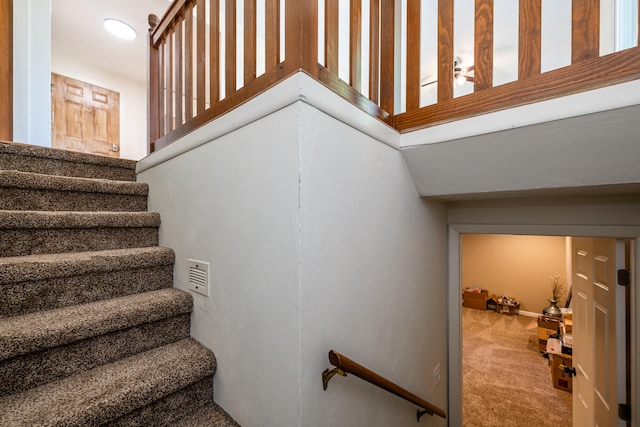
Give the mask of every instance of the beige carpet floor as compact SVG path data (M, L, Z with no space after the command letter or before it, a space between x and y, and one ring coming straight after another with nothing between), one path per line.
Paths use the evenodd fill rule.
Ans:
M538 350L537 341L537 324L535 318L517 315L511 316L467 308L462 309L463 338L463 426L504 426L535 427L552 426L557 427L572 426L572 394L553 387L548 359L542 357Z

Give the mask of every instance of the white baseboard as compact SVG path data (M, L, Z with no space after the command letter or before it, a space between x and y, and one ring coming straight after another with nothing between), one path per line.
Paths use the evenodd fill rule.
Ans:
M540 313L532 312L523 310L519 310L518 309L517 314L525 316L532 317L536 318L542 314Z

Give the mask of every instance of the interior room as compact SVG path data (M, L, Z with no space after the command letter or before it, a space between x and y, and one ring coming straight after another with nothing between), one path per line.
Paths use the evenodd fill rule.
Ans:
M463 234L461 243L462 257L462 290L479 288L487 291L487 301L476 307L466 297L462 312L463 408L464 425L498 425L504 418L530 425L572 425L572 393L554 386L550 361L545 351L541 349L538 336L538 317L550 303L553 280L563 283L562 299L557 302L560 307L565 307L570 287L566 277L571 277L570 238L561 236L525 236L482 234ZM497 309L497 301L506 296L519 307L510 311L506 302ZM552 406L554 411L545 411Z

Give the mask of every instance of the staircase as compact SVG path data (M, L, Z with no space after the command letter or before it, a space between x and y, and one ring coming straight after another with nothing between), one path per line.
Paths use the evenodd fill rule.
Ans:
M229 416L213 402L213 377L217 364L213 353L190 337L191 294L173 288L173 250L158 246L159 214L146 212L147 185L135 182L135 162L12 143L0 142L0 426L238 426Z

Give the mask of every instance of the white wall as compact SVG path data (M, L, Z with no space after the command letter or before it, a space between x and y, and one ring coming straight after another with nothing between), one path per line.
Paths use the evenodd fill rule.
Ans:
M53 51L51 57L51 71L56 73L115 91L120 93L120 158L139 160L147 155L147 120L146 83L142 81L137 81L122 75L94 67L91 63L79 58L70 57L61 52Z
M420 200L400 153L303 103L301 146L301 365L301 426L415 426L416 407L355 377L333 377L326 392L321 389L320 372L328 367L327 352L333 348L446 410L446 312L443 305L446 300L445 254L446 240L444 206ZM435 391L431 386L432 369L440 362L443 381ZM428 425L446 425L443 419L430 420Z
M13 39L13 50L14 54L13 71L13 141L43 146L51 146L51 105L49 64L51 56L50 48L51 10L51 0L21 0L13 2L13 26L14 30Z
M329 366L327 353L332 348L397 381L400 385L446 409L447 353L445 267L446 216L443 205L420 200L400 152L299 100L182 154L155 162L168 148L146 158L138 179L151 184L149 208L162 213L161 243L176 250L175 286L185 289L187 257L212 262L212 298L195 295L192 335L215 351L219 367L214 379L215 400L243 426L415 425L416 407L355 377L335 377L323 392L320 373ZM433 391L430 372L440 362L442 383ZM280 100L280 85L266 93L265 99ZM324 100L339 104L341 99L324 89ZM204 127L214 133L221 127L214 123ZM433 420L430 425L447 425L445 420ZM350 118L361 117L354 107Z

